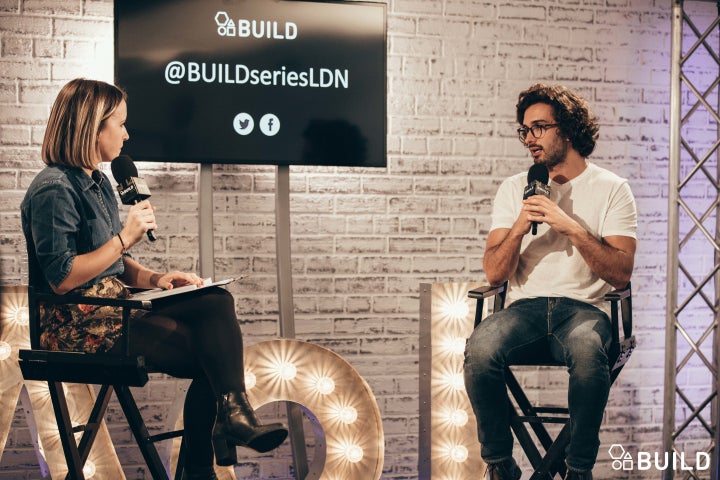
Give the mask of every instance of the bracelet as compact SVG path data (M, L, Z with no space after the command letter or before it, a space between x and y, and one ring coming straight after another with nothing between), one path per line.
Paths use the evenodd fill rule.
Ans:
M116 235L119 240L121 244L122 252L123 255L127 253L126 245L125 244L119 232Z

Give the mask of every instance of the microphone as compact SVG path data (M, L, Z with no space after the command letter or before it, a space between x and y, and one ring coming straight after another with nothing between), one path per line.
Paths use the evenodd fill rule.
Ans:
M132 205L150 197L150 191L145 181L138 177L138 171L131 158L126 155L121 155L112 160L111 165L111 169L114 179L118 183L117 188L122 204L127 205ZM150 241L157 241L152 228L146 232L147 236Z
M534 195L543 195L549 198L550 192L550 188L547 184L549 181L549 172L547 167L543 164L533 164L529 169L527 177L528 185L524 188L523 199L524 200ZM532 222L532 235L536 235L538 222Z

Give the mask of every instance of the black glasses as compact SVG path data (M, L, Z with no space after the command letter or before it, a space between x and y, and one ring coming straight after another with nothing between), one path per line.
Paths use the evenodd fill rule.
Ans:
M519 140L525 144L528 133L532 133L533 137L537 139L542 138L546 129L559 126L559 124L538 124L528 127L521 127L517 129Z

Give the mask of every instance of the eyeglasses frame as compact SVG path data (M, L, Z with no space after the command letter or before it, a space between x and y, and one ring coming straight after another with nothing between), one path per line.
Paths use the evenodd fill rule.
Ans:
M546 130L553 127L558 127L561 125L557 123L555 124L536 124L529 127L521 127L517 129L518 137L521 143L525 144L528 134L531 133L535 139L539 139L543 137ZM536 135L535 130L539 128L539 135Z

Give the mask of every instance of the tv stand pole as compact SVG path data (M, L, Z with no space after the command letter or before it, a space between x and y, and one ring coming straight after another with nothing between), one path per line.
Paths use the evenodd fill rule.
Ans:
M276 236L276 255L278 298L278 306L280 325L280 337L294 338L295 334L291 255L290 228L290 206L289 165L277 165L276 170L275 195ZM286 402L289 431L289 436L293 457L296 480L304 480L308 473L308 467L303 424L302 410L297 404L290 402Z
M211 277L215 281L214 268L214 242L213 209L213 193L212 182L213 164L202 163L200 167L198 194L199 242L199 268L201 277L206 278Z
M280 323L280 337L295 338L290 235L289 166L276 166L275 210L276 220L276 253L279 319ZM213 164L200 164L198 217L199 215L199 266L202 277L215 277L214 272L213 193L212 182ZM296 403L286 402L289 431L289 439L291 446L296 480L304 480L309 472L305 442L302 410Z

